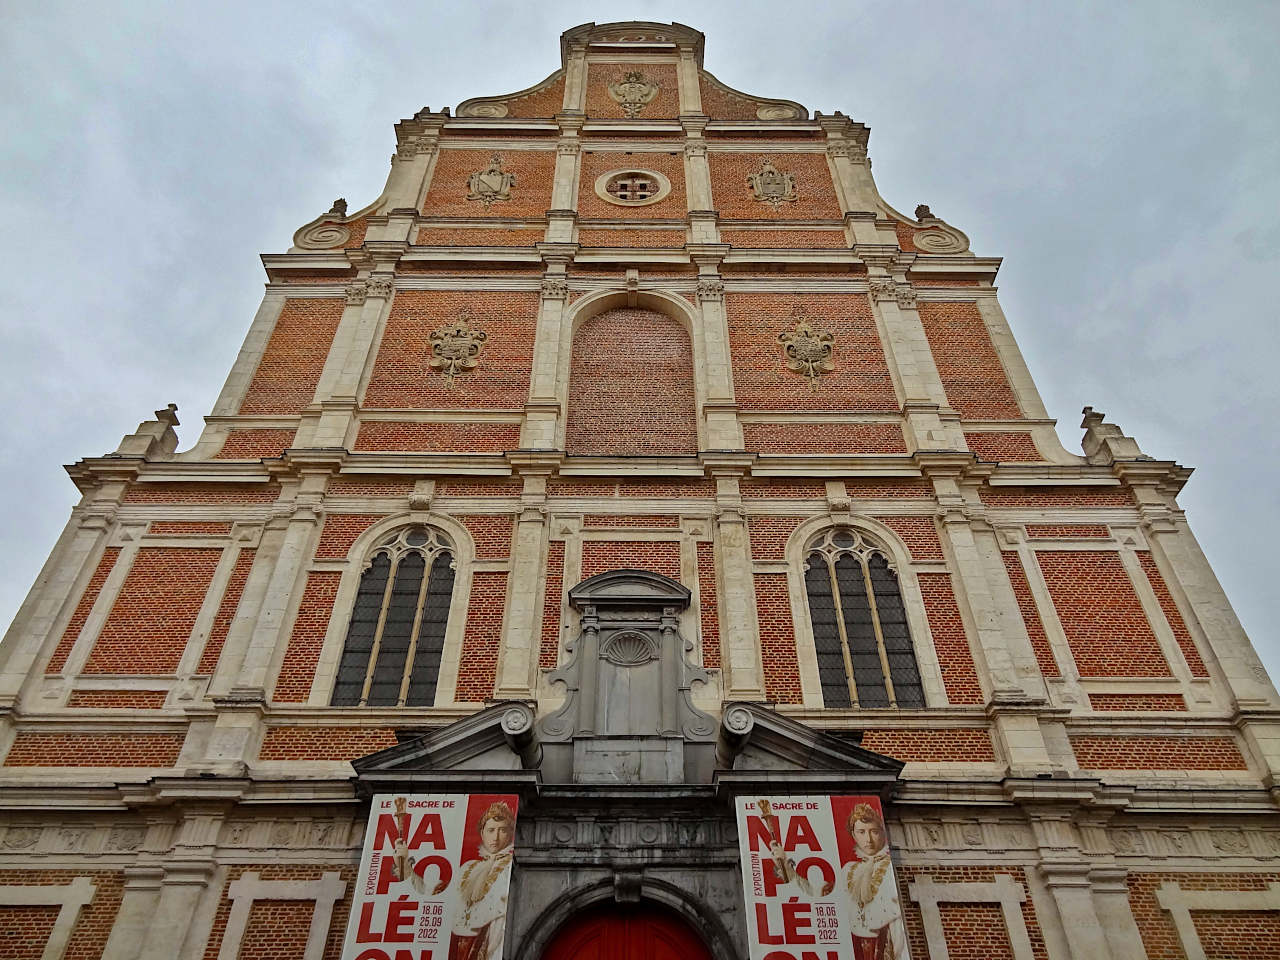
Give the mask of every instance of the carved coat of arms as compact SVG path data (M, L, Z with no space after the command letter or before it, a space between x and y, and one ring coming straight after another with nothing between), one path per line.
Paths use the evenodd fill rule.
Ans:
M834 370L833 353L833 335L828 331L815 329L806 316L802 307L797 306L792 315L795 325L793 329L779 334L778 341L783 344L788 369L808 377L812 391L817 392L819 376Z
M431 367L443 373L446 379L446 385L451 385L455 375L473 370L477 365L481 347L488 336L485 332L471 328L468 317L464 314L456 322L439 327L430 334L432 349Z
M488 208L494 201L505 201L510 199L510 191L516 180L515 175L502 170L503 160L499 154L494 154L487 168L472 174L468 179L468 200L479 200Z
M759 171L748 176L747 180L753 191L757 201L770 203L775 209L783 202L795 202L797 199L795 178L793 174L780 172L769 160L762 161Z
M621 78L609 84L608 89L611 97L621 105L627 118L636 118L643 108L655 98L659 90L658 85L639 71L627 71Z

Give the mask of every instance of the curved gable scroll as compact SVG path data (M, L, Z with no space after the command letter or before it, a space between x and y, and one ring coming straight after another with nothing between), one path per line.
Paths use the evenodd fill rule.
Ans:
M565 72L562 67L542 81L522 90L506 95L472 98L462 102L457 108L456 116L460 118L482 118L489 119L512 118L551 118L562 111L565 85Z

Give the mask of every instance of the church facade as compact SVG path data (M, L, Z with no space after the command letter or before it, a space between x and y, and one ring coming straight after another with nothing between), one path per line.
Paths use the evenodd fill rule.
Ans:
M562 35L559 69L532 87L402 119L384 192L360 209L341 202L297 231L287 252L263 256L267 292L198 443L179 453L172 406L143 422L113 451L67 468L82 497L0 649L0 954L121 960L343 957L372 796L398 793L518 796L504 933L495 949L509 959L666 955L748 960L756 920L745 907L735 797L772 795L877 797L891 847L903 936L813 956L1153 960L1280 955L1280 701L1176 503L1190 470L1153 456L1088 407L1080 454L1063 448L995 296L999 259L971 252L968 236L923 205L908 217L877 193L862 123L730 88L702 68L703 35L680 24L581 25Z

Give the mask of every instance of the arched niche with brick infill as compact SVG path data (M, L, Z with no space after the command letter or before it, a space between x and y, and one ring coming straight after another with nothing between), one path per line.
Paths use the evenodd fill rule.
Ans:
M701 393L697 371L698 345L692 335L688 307L663 294L641 294L631 299L620 293L583 298L567 326L569 342L564 345L562 373L568 376L564 444L568 454L584 456L696 456L700 445L699 412Z

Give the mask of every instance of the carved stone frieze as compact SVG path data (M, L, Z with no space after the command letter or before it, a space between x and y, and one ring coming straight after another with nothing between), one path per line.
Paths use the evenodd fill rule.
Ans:
M645 106L654 100L659 91L659 85L640 71L628 71L608 85L608 91L612 99L621 105L627 118L637 118Z
M503 170L503 160L500 154L494 153L491 158L489 166L472 174L468 179L469 192L466 199L470 201L479 201L487 208L494 202L506 201L510 199L510 192L516 181L515 175Z
M767 158L761 164L759 171L748 176L747 180L757 201L768 203L776 209L784 202L794 202L798 199L796 191L796 180L793 174L779 171Z
M778 340L783 346L788 369L807 377L813 391L817 392L819 376L834 370L833 353L834 335L829 331L816 329L809 321L802 306L797 305L792 314L793 328L778 335Z
M39 826L14 826L7 829L4 835L3 844L5 848L15 850L25 849L35 846L40 839L43 831Z
M368 293L368 285L364 282L355 282L348 285L345 290L346 302L349 305L361 305L365 303Z
M430 335L432 350L431 367L443 373L447 384L451 384L456 375L473 370L477 365L482 345L487 339L486 332L471 328L469 315L464 311L457 321L437 328Z

